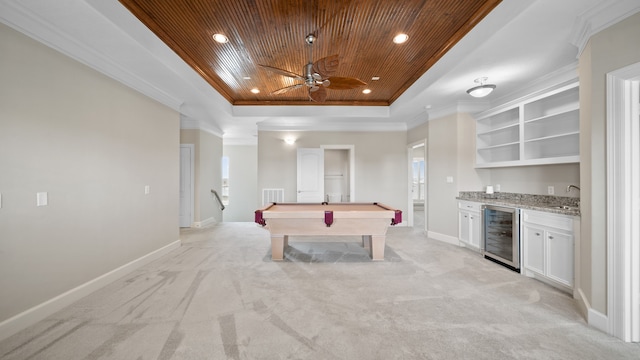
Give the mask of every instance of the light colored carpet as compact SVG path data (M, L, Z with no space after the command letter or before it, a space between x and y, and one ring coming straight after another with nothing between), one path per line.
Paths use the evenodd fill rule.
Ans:
M182 232L183 247L94 293L71 306L0 343L0 359L363 359L640 359L640 345L622 342L586 326L571 297L546 285L503 268L466 249L431 240L405 226L389 229L385 262L371 262L356 238L324 239L292 238L284 262L271 262L268 232L252 223L226 223L204 229L189 229Z

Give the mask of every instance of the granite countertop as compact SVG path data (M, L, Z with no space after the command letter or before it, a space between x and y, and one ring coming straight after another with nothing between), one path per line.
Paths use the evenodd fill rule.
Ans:
M580 216L579 202L580 199L576 197L569 197L546 195L523 194L517 193L508 193L500 192L492 194L487 194L483 192L464 191L459 193L458 200L479 202L486 204L520 208L573 216Z

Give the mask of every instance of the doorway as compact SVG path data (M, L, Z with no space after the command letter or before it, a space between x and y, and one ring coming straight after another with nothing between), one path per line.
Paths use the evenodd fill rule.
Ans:
M355 145L320 145L321 149L325 151L325 161L328 154L330 157L329 163L325 163L325 200L328 195L335 200L340 196L341 202L355 202Z
M427 166L426 139L409 144L407 148L408 166L409 172L408 177L409 181L408 186L408 226L423 230L426 234L427 230L428 207L427 204L427 183L426 179L427 173Z
M179 205L179 227L191 227L194 220L194 144L180 144L180 164Z
M345 202L350 202L351 195L350 190L349 150L343 149L324 149L324 187L325 201L330 203Z
M640 342L640 245L638 241L640 234L640 63L637 63L607 74L607 118L606 122L607 146L607 219L607 302L608 332L626 342Z
M297 202L355 202L355 156L354 145L321 145L320 148L298 148L297 164Z

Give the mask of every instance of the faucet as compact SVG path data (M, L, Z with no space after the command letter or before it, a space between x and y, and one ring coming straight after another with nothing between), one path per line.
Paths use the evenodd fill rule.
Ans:
M570 192L571 190L571 188L576 188L574 189L580 190L580 187L579 187L575 185L569 185L568 187L567 185L566 192Z

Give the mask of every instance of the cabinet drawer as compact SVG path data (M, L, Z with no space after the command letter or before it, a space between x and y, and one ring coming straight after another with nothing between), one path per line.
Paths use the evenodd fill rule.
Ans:
M473 212L479 212L481 211L482 203L476 202L463 201L459 201L458 204L459 209L461 210Z
M535 211L529 210L523 210L523 215L522 221L528 223L542 225L544 226L562 230L571 231L573 230L573 218L569 216L562 215Z

